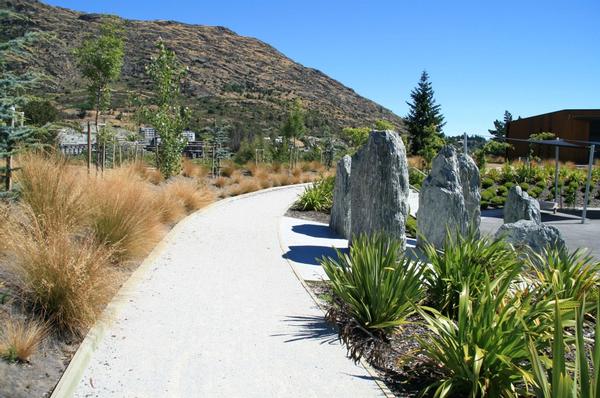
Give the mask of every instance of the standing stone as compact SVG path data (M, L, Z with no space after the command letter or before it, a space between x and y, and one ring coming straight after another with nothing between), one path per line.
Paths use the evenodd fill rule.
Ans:
M417 244L422 246L426 241L438 248L443 248L447 233L467 233L469 228L469 214L465 202L461 180L461 174L456 151L453 146L444 146L433 160L431 171L427 178L423 181L419 197L419 209L417 213L417 229L420 235L417 240Z
M463 196L469 220L469 225L478 237L481 218L481 194L479 189L480 185L480 175L478 167L472 158L465 154L458 155L458 159Z
M333 203L330 220L330 228L343 238L350 238L351 228L351 156L345 155L337 164L334 189L333 194Z
M382 232L400 241L403 249L406 243L405 230L405 222L408 215L408 201L409 187L408 168L405 148L401 138L395 131L372 131L366 144L352 157L351 166L351 226L352 236Z
M518 249L526 246L530 247L533 251L540 253L545 247L560 247L565 245L559 230L555 227L546 225L530 220L520 220L513 223L503 224L498 230L495 235L496 239L504 239Z
M530 197L527 192L523 191L520 186L513 186L510 190L508 194L504 209L504 223L512 223L521 220L530 220L541 224L541 219L540 206L536 199Z

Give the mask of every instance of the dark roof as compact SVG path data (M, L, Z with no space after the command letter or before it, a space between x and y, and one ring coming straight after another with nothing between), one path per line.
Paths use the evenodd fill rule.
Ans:
M545 113L526 117L521 118L512 120L511 123L513 122L517 122L523 120L545 116L558 113L565 112L575 113L578 112L597 112L598 114L598 118L600 118L600 109L584 108L580 109L563 109ZM587 117L585 116L576 116L577 118L582 117Z

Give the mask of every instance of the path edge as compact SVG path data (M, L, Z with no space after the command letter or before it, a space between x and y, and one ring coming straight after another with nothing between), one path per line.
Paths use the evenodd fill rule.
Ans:
M82 380L83 374L92 357L113 321L119 313L123 305L127 303L127 294L133 291L138 282L152 270L153 262L165 249L174 236L191 218L196 217L217 207L225 205L231 202L280 190L305 187L312 183L303 183L269 188L245 194L218 200L203 208L190 214L176 224L161 240L124 283L102 312L98 319L87 333L52 392L49 398L70 398L74 396L76 388ZM279 227L276 232L281 245Z
M372 378L386 398L397 398L381 379L379 372L372 367L363 357L359 361L361 365ZM316 296L301 275L300 271L296 267L293 262L286 257L283 257L288 264L294 275L298 280L304 289L325 317L326 313L326 309L321 304ZM280 248L284 254L289 250L288 246L284 244L281 234L281 228L282 218L286 216L284 214L278 218L277 234Z

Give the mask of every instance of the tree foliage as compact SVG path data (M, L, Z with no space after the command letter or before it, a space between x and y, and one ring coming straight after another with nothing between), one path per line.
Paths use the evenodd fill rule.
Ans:
M292 167L296 160L296 140L300 139L304 135L306 128L304 117L304 111L301 100L297 98L293 103L289 111L288 116L283 125L281 130L282 134L291 144L292 155L290 164Z
M409 107L409 112L406 117L406 121L411 142L410 145L412 153L419 154L429 141L433 140L437 137L442 137L442 129L445 124L440 105L435 103L434 95L434 91L427 72L423 71L419 82L416 88L411 91L411 101L407 103ZM428 128L433 125L435 128L433 132Z
M508 124L513 120L512 115L507 109L504 113L503 119L502 121L498 120L494 120L494 129L488 130L490 134L497 138L501 139L506 137L507 133Z
M164 42L159 41L156 46L159 54L152 59L151 64L147 68L147 72L154 85L154 98L153 105L145 108L147 119L159 135L161 141L157 153L157 164L164 177L168 178L179 173L181 169L181 154L186 145L187 141L183 135L184 129L187 125L189 118L187 108L181 105L181 83L185 76L185 70L180 64L174 51L166 48Z
M103 23L100 29L100 34L96 37L91 37L84 41L82 45L74 51L78 67L81 73L88 81L88 87L90 102L95 108L96 112L96 126L98 123L98 116L100 112L110 105L110 84L117 80L120 76L123 63L124 51L124 42L122 36L122 29L114 19L109 19Z

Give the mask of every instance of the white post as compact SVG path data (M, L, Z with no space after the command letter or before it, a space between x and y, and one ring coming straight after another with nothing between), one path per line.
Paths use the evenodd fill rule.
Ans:
M587 210L587 206L590 188L592 173L593 165L595 150L595 144L590 145L589 159L588 168L588 172L586 184L586 188L584 198L583 208L581 222L584 225L585 221Z
M555 202L558 203L558 188L559 168L559 148L558 144L555 148L555 192L554 199L555 197Z

